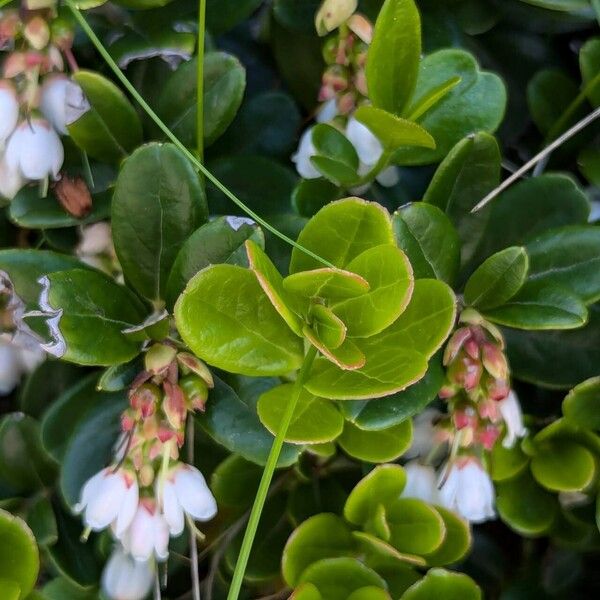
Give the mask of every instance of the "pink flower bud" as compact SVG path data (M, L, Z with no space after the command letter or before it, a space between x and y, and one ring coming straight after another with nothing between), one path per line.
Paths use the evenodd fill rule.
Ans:
M37 50L41 50L46 47L50 39L50 30L46 21L43 17L36 15L30 19L25 25L23 32L25 38L32 48Z
M506 379L508 375L508 366L506 358L503 352L496 345L489 342L485 342L482 347L482 358L485 369L496 379Z
M456 330L451 337L446 346L443 359L444 366L446 366L452 362L456 357L466 341L471 338L471 330L467 327L463 327Z

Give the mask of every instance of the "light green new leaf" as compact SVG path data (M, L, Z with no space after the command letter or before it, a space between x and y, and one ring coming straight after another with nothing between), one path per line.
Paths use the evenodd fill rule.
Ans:
M600 429L600 377L594 377L583 382L572 389L565 398L562 405L563 414L568 421L583 428Z
M290 275L284 279L283 286L286 291L309 298L314 298L318 297L326 299L337 300L356 297L368 292L370 288L369 283L358 274L339 269L325 268L303 271Z
M175 317L178 330L184 341L195 354L214 366L235 373L254 376L267 375L283 375L301 367L303 355L302 340L291 331L277 312L260 286L254 272L234 265L216 265L203 270L191 279L175 306Z
M414 584L402 595L401 600L429 600L433 598L442 598L445 600L481 600L482 596L481 591L474 581L465 574L448 571L436 568L429 571L424 578Z
M366 462L377 463L385 463L396 459L408 450L412 441L412 421L408 419L387 429L368 431L360 429L351 423L346 421L343 432L339 437L337 441L339 445L346 453L355 458Z

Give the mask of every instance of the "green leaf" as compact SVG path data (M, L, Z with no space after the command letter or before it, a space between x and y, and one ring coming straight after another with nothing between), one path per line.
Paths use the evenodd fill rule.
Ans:
M577 426L598 430L600 429L600 386L600 377L594 377L583 382L572 389L565 398L562 405L563 414L567 420Z
M112 462L114 451L114 447L120 431L120 416L127 406L126 394L104 394L105 398L91 407L79 419L74 419L75 427L68 439L67 446L62 455L62 466L60 476L60 487L64 499L69 507L73 508L80 498L81 490L88 479Z
M592 226L571 226L548 231L538 236L526 246L530 261L529 279L538 282L544 282L565 287L581 297L587 305L600 299L600 228Z
M43 488L54 480L56 473L56 468L53 462L42 447L38 422L22 413L9 413L4 415L0 421L0 481L4 486L8 486L14 495L25 495Z
M260 5L260 0L207 0L206 14L207 26L211 33L215 35L221 34L231 29L236 25L247 19Z
M34 536L23 520L0 508L0 588L5 591L5 586L17 590L16 595L10 596L6 599L14 598L18 600L24 600L35 585L39 569L39 556Z
M331 306L332 311L347 325L347 336L364 338L377 334L393 323L408 305L413 288L412 268L405 254L393 244L377 246L367 250L356 257L346 265L347 270L365 279L370 287L368 293L335 302Z
M489 209L472 214L471 210L484 196L498 185L500 177L500 152L496 140L488 134L479 133L462 140L449 152L436 171L423 198L424 202L435 205L446 213L457 230L462 244L461 256L463 264L470 259L483 236L489 216Z
M590 203L585 193L571 176L557 173L547 173L522 180L509 188L492 202L490 212L490 217L477 250L475 259L483 260L495 252L513 245L523 245L545 231L554 227L586 223L589 215Z
M118 162L142 142L142 129L140 120L134 108L121 91L111 82L98 73L84 70L80 70L73 74L73 80L81 86L91 106L90 110L86 112L74 122L68 125L69 135L74 142L91 157L109 163Z
M232 122L241 104L246 83L245 70L236 57L222 52L209 52L204 59L204 142L207 147L221 136ZM175 135L188 147L196 146L197 60L194 59L181 65L165 84L159 98L157 111Z
M520 445L516 444L511 448L505 448L501 443L497 443L493 447L490 458L490 474L493 480L499 482L509 480L523 472L529 463L529 458L522 450Z
M34 500L28 511L27 518L27 523L35 537L38 545L43 546L53 545L58 539L58 534L56 520L49 500L45 496L40 496Z
M491 256L483 262L467 281L464 292L465 302L481 310L492 309L503 305L515 295L522 287L527 276L529 262L525 248L516 246L507 248Z
M293 593L290 597L291 600L322 600L323 598L317 588L311 583L305 583L296 588Z
M590 321L583 327L574 330L552 331L519 331L507 328L503 331L507 344L508 357L514 377L539 385L567 389L590 377L597 375L600 362L600 307L593 305L589 307Z
M600 71L600 38L596 37L586 41L582 47L579 54L579 62L584 86L587 91L586 94L592 105L596 107L600 105L600 77L598 76Z
M214 366L231 372L254 376L267 375L283 375L300 367L302 360L302 340L289 329L264 293L254 273L235 265L216 265L205 269L192 278L175 305L175 318L179 333L195 354Z
M143 370L143 363L140 356L126 364L115 365L106 369L102 374L98 380L96 387L97 391L112 392L121 391L130 385L138 374Z
M297 212L301 215L310 218L322 208L326 205L338 199L340 195L339 187L324 178L317 178L315 179L301 179L293 190L291 198L292 205Z
M343 269L355 258L363 252L378 245L394 243L390 217L386 210L377 203L369 202L356 198L347 198L329 204L319 211L307 224L298 237L298 243L334 265ZM291 274L312 269L322 268L323 264L294 247L290 267Z
M399 148L407 146L435 149L435 140L423 127L411 121L404 119L384 110L370 106L361 106L354 112L354 117L368 128L381 142L385 152L392 153Z
M349 528L340 517L332 514L324 513L310 518L303 522L291 535L285 547L282 557L282 572L287 585L296 586L300 581L307 568L312 564L323 559L346 556L354 553L356 544Z
M169 305L173 306L190 279L197 273L212 264L226 263L247 267L248 263L245 247L245 241L250 239L262 247L264 246L264 236L261 229L252 221L237 217L219 217L203 225L192 234L182 246L174 262L168 279L166 296Z
M435 568L429 571L424 578L414 584L402 595L401 600L428 600L432 598L442 598L445 600L481 600L482 596L481 591L472 579L466 575Z
M50 192L47 198L40 198L38 189L34 187L24 187L12 200L9 207L9 215L12 222L22 228L35 229L48 229L68 227L93 223L108 218L110 214L111 194L106 191L94 195L92 210L83 218L79 219L66 212L59 204L55 196Z
M197 175L188 159L172 144L152 143L137 149L123 164L116 183L112 209L112 228L115 248L126 279L139 293L156 302L164 298L170 272L179 251L192 232L207 219L208 213L205 196Z
M377 587L384 590L386 586L385 581L373 570L365 566L355 558L341 557L339 558L328 558L312 563L303 573L299 583L311 583L316 586L324 599L331 600L346 600L351 593L361 588L369 586Z
M423 567L426 565L426 561L421 557L409 554L401 553L386 542L372 534L361 531L354 531L352 535L356 538L366 554L366 563L373 568L379 569L379 565L383 563L387 566L392 564L403 568L407 564Z
M441 100L455 87L460 83L461 79L459 76L454 76L432 89L422 97L417 100L406 112L407 119L414 121L418 119Z
M84 589L66 579L61 577L52 580L44 585L43 590L43 596L44 600L97 600L98 596L98 592L96 588Z
M297 336L302 336L302 321L292 308L295 304L293 296L284 288L282 276L264 251L256 243L251 240L247 240L245 244L249 264L264 292L281 317Z
M260 481L262 470L259 466L233 453L222 461L212 474L210 487L219 505L224 506L245 509L251 505Z
M436 278L451 284L457 275L460 262L460 242L457 232L447 216L437 207L421 201L403 206L393 214L392 219L395 237L398 245L408 256L416 279L427 278Z
M319 172L336 186L350 187L359 183L359 177L356 170L343 162L329 157L316 155L310 157L310 161Z
M494 132L502 121L506 103L506 91L502 80L495 74L480 70L476 60L471 54L461 49L445 48L427 56L420 63L417 85L413 97L413 104L422 102L435 90L447 81L449 75L461 77L461 81L417 121L436 141L436 149L406 148L396 152L393 160L401 164L419 165L437 162L447 155L453 146L465 137L479 131Z
M346 337L347 328L343 322L328 308L320 304L313 304L310 308L310 317L312 320L312 327L316 335L328 349L337 349L343 344Z
M558 501L555 495L551 494L538 485L527 469L522 475L505 482L496 483L497 497L497 508L501 518L513 529L522 535L533 536L542 535L550 529L558 512Z
M441 515L435 508L420 500L409 498L400 498L386 506L385 516L389 527L390 535L389 543L401 552L406 553L420 555L430 554L440 548L444 540L446 533L444 521Z
M320 298L336 300L351 298L365 294L369 291L370 286L366 279L354 272L326 267L309 271L303 271L290 275L283 280L283 287L287 292L309 298Z
M45 279L47 299L43 308L48 311L47 325L52 339L52 351L62 359L79 364L105 366L127 362L136 356L140 351L139 344L131 341L123 334L123 330L143 321L146 311L141 303L134 294L102 273L78 269L49 274Z
M444 372L440 359L435 359L430 362L429 367L425 375L421 380L402 391L392 395L374 400L368 400L346 401L340 404L340 408L345 418L360 428L368 431L386 429L398 424L422 411L425 407L435 399L444 381Z
M419 12L413 0L386 0L380 11L374 28L373 39L369 47L367 62L366 73L370 99L375 106L392 113L401 114L411 99L417 83L421 51L421 26Z
M371 586L367 586L359 589L355 591L348 596L348 600L391 600L391 596L384 590L378 587Z
M435 506L435 508L442 518L445 526L445 537L440 547L432 553L426 555L425 557L429 566L441 566L455 563L465 557L469 550L472 542L471 530L468 522L452 511L440 506Z
M38 301L42 288L38 281L42 277L58 271L80 268L82 269L89 268L74 257L48 251L25 249L6 249L0 251L0 276L2 271L8 275L16 293L24 302L28 309L38 308Z
M580 298L567 289L541 281L529 281L523 286L518 294L501 306L494 309L484 311L484 316L492 322L516 328L536 330L553 329L567 329L580 327L585 324L588 318L588 312Z
M337 441L341 448L348 454L353 457L366 462L379 463L389 462L397 458L407 451L412 441L412 420L406 420L385 430L369 431L360 429L351 423L346 422L343 432L339 437Z
M379 505L386 505L395 501L400 495L406 484L406 475L404 469L397 464L377 466L356 485L348 497L344 509L344 517L350 522L356 525L364 525L370 520Z
M336 439L342 432L344 425L344 420L336 406L330 401L316 397L303 388L301 392L285 438L287 442L298 444L309 444L322 443ZM273 388L260 396L257 408L259 417L261 421L274 436L278 433L281 420L292 395L294 384L284 384Z
M534 477L541 485L550 490L562 492L581 491L587 488L594 479L596 472L595 459L593 454L586 448L578 444L563 440L556 440L540 445L531 461L531 470Z
M265 391L276 385L277 381L270 379L238 379L235 389L215 377L215 387L210 393L205 412L195 416L202 429L218 443L231 452L237 453L247 460L264 466L273 442L273 435L261 424L256 412L256 404L259 396ZM282 448L278 463L281 468L295 463L300 451L298 447L286 444Z
M319 123L312 128L311 138L317 155L331 159L341 163L346 166L355 173L359 165L359 159L354 147L347 137L334 126L324 123Z

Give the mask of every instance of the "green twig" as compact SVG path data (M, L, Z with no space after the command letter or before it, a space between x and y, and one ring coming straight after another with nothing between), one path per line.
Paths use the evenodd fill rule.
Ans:
M167 137L214 186L239 207L257 223L290 245L298 249L327 267L335 268L335 266L315 253L304 247L276 229L246 205L210 172L198 159L194 154L190 152L153 110L126 77L83 16L73 0L64 0L83 30L104 60L131 95Z
M241 547L228 595L226 600L237 600L242 584L250 554L269 488L289 426L304 384L312 366L316 354L316 350L312 345L306 355L293 388L291 397L281 420L277 433L266 462Z

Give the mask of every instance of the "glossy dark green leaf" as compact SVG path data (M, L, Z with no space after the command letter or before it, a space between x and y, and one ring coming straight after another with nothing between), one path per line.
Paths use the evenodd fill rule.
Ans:
M142 141L142 130L140 120L134 108L118 87L98 73L84 70L80 70L73 74L73 78L82 88L91 106L90 110L86 112L74 122L68 125L69 134L75 143L91 157L106 162L117 162L123 158Z
M347 137L334 126L324 123L319 123L312 128L311 138L317 155L332 159L342 163L355 171L358 169L359 159L354 147Z
M551 230L538 236L526 245L527 251L530 261L529 279L533 281L559 285L570 290L582 298L586 304L592 303L600 299L600 228L591 226L573 226Z
M58 534L56 521L50 501L45 496L40 496L33 501L27 513L27 524L31 529L39 546L44 546L53 545L58 540Z
M67 578L62 577L51 580L43 586L43 600L97 600L98 596L98 590L94 588L82 588L76 584L72 583Z
M314 179L302 179L294 189L291 197L292 205L299 214L306 217L311 217L327 204L338 199L340 195L340 190L336 185L324 178L318 178Z
M260 0L207 0L206 12L207 14L207 26L212 34L217 35L226 32L250 16L253 11L260 5Z
M386 0L378 16L369 49L366 72L370 98L375 106L392 113L401 114L411 99L417 83L421 50L421 26L419 12L413 0Z
M460 260L460 242L457 232L447 216L438 207L422 202L407 204L397 210L392 217L395 237L399 246L408 256L416 279L433 277L447 282L452 283L458 271Z
M233 120L241 104L246 83L245 70L236 57L222 52L210 52L204 58L204 143L208 146L224 133ZM196 88L197 66L195 59L181 65L166 83L161 93L158 104L158 113L177 137L188 147L196 147L196 105L197 97Z
M586 90L586 94L592 105L596 107L600 105L600 78L598 75L600 71L600 37L595 37L587 41L582 47L579 54L579 61L584 85Z
M239 455L233 454L221 462L212 474L210 487L219 505L244 509L251 505L260 481L262 470L259 466L246 460Z
M473 214L470 211L484 196L498 185L500 176L500 152L496 140L488 134L479 133L462 140L448 153L434 175L424 197L424 201L436 206L446 213L457 230L462 244L461 256L463 264L472 256L480 240L482 239L489 216L489 210L483 210Z
M16 595L12 596L9 595L7 599L25 600L35 585L37 579L40 563L39 555L34 536L23 520L0 508L0 590L16 590Z
M143 363L140 356L130 362L109 367L105 370L97 381L96 388L98 391L111 392L121 391L130 385L138 374L143 370Z
M50 274L47 278L47 310L58 312L48 314L47 323L49 334L52 339L53 352L61 358L78 364L105 366L127 362L139 353L139 344L131 341L122 333L124 329L140 323L144 318L146 311L144 307L134 294L108 277L98 272L77 269Z
M285 581L290 585L295 586L300 580L307 567L319 560L350 555L354 553L356 544L349 528L341 518L333 514L323 513L306 520L292 533L285 547L282 558L282 571Z
M448 154L452 147L465 137L480 131L493 132L497 129L504 115L506 100L506 91L503 82L496 74L480 70L476 60L470 53L460 49L446 48L426 56L420 63L418 80L412 102L416 102L426 97L452 76L459 76L462 80L434 106L418 119L418 123L435 139L436 146L435 150L414 148L403 149L395 153L394 160L402 164L428 164L439 161Z
M179 295L184 289L190 279L197 273L211 264L227 263L242 266L248 266L247 256L244 244L246 240L251 239L260 246L264 247L264 236L261 229L253 222L248 219L237 217L220 217L202 226L191 235L182 246L174 262L168 279L167 290L167 299L170 306L174 305Z
M482 263L467 281L464 292L465 302L481 310L491 309L501 306L512 298L522 287L526 279L529 265L527 254L524 247L512 246L491 256Z
M236 373L248 375L282 375L300 367L302 360L302 340L291 331L277 312L264 292L253 272L234 265L215 265L200 272L191 280L175 306L175 316L179 333L195 354L217 367Z
M534 330L570 329L580 327L588 321L588 312L585 306L578 296L566 288L539 281L530 281L523 286L518 294L501 306L496 308L484 311L484 316L495 323L515 328Z
M256 402L261 393L276 384L273 380L247 380L255 382L253 386L248 383L240 385L235 389L215 377L215 387L210 393L205 412L196 416L196 420L200 425L215 441L229 450L238 454L247 460L260 465L264 465L273 442L273 436L260 422L256 412ZM282 467L291 465L297 460L299 448L285 444L280 455L278 465Z
M139 293L157 302L164 297L171 268L179 251L192 232L206 220L208 213L204 193L197 175L188 159L173 145L153 143L137 149L123 165L117 179L112 209L112 226L115 248L126 279Z

